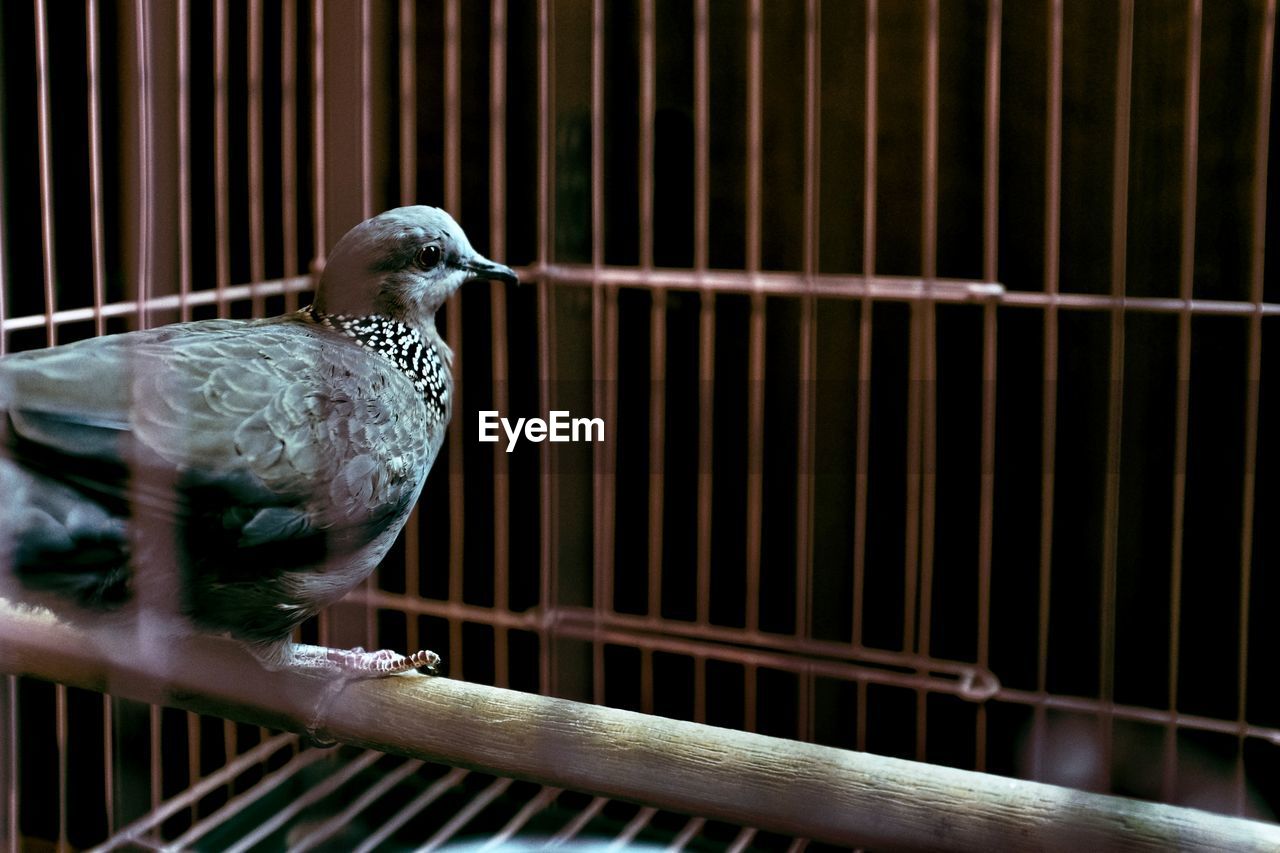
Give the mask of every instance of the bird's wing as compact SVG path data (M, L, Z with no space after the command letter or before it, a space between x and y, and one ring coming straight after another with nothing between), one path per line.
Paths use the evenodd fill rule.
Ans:
M329 331L295 322L245 323L210 321L85 341L55 349L20 354L0 361L0 409L7 417L9 456L33 469L39 467L83 490L150 502L150 509L176 518L214 514L247 545L292 538L318 529L359 539L415 497L444 427L429 423L420 396L394 366Z

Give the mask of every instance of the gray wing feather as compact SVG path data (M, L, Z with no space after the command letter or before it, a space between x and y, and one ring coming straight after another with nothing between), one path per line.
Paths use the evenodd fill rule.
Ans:
M367 525L387 509L413 499L439 446L444 425L429 423L420 396L392 364L363 351L347 339L300 323L210 321L81 342L54 350L25 353L0 361L0 409L8 412L12 430L24 440L69 456L88 456L128 465L156 465L177 475L196 474L200 483L223 479L251 482L292 507L288 519L274 510L247 523L242 533L251 540L312 528L342 528ZM188 496L178 492L176 512Z

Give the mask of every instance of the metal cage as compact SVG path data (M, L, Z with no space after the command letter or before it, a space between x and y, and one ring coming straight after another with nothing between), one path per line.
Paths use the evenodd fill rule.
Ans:
M446 306L443 335L458 354L459 398L445 448L397 548L368 585L303 632L313 641L439 650L457 678L893 756L1272 820L1280 798L1280 694L1273 675L1280 601L1272 453L1274 349L1264 345L1280 306L1266 263L1275 3L898 0L403 0L23 2L1 5L0 353L185 319L273 314L303 305L327 247L358 219L403 202L448 208L487 255L519 267L521 286L476 286ZM154 847L344 849L581 836L694 849L797 849L807 843L738 826L370 752L304 749L294 736L11 676L0 684L0 833L9 849ZM603 443L493 445L476 441L478 410L534 416L561 409L605 419Z

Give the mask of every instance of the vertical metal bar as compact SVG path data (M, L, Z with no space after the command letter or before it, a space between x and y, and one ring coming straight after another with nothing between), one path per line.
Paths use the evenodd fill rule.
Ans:
M667 357L667 295L665 290L655 289L651 294L650 329L649 471L648 534L648 583L649 615L656 619L662 616L663 513L665 478L665 438Z
M0 690L3 700L0 704L5 713L0 716L0 726L4 727L6 747L0 751L0 760L4 761L3 775L6 784L0 795L4 797L3 816L3 838L7 840L4 847L11 853L19 853L19 818L20 794L18 752L19 734L19 709L18 700L19 680L15 675L4 676L4 686Z
M215 139L214 143L216 258L217 313L220 318L229 317L229 306L224 296L225 289L231 284L231 272L228 151L229 147L228 110L228 15L227 0L215 0L214 15Z
M592 191L591 202L591 260L593 271L598 273L604 262L604 166L603 162L604 94L604 5L603 0L593 0L591 8L591 120L590 130ZM598 286L593 291L593 306L599 300Z
M325 0L313 0L312 13L312 119L313 171L314 201L312 207L313 217L313 275L318 276L323 269L326 260L328 240L327 230L326 131L325 108ZM328 645L330 633L330 614L324 610L317 618L318 641L322 645Z
M4 169L0 167L0 356L7 353L7 335L4 330L7 313L6 305L11 287L11 283L8 276L8 258L6 213L8 202L4 174ZM4 126L6 118L6 107L3 86L0 86L0 126ZM6 752L0 750L0 760L5 760ZM4 36L4 29L0 26L0 39ZM9 686L13 689L15 682L11 682ZM0 812L0 818L8 819ZM4 720L0 716L0 724ZM11 838L17 838L15 833Z
M162 711L159 706L149 705L148 710L149 769L150 808L154 812L160 805L163 787L162 736L161 727ZM228 795L233 792L232 782L228 779L227 788ZM226 753L228 762L233 757L234 753L229 748ZM230 726L235 725L226 720L226 725ZM153 835L157 834L155 829L151 831Z
M654 710L654 697L655 681L653 661L653 652L651 648L645 647L641 650L640 681L640 711L645 714L652 714Z
M1043 352L1041 457L1041 503L1036 691L1043 697L1047 692L1048 661L1050 629L1050 593L1054 523L1057 391L1058 331L1057 304L1051 301L1045 309ZM1044 287L1047 294L1056 296L1059 288L1062 134L1063 26L1063 0L1048 0L1050 15L1048 38L1048 102L1046 122L1046 170ZM1043 765L1047 718L1045 705L1036 704L1034 714L1032 779L1042 779L1046 769Z
M648 583L649 613L651 617L661 618L663 548L663 507L665 496L665 460L667 296L665 290L654 290L651 294L650 330L650 392L648 540ZM643 0L641 5L639 194L640 198L640 265L647 270L653 267L654 134L656 57L654 0Z
M444 7L444 188L445 207L460 216L461 194L461 95L460 4L459 0L446 0ZM450 535L449 574L450 580L450 600L463 602L465 539L464 443L461 429L455 429L448 432L450 493L449 500ZM455 354L453 368L455 377L462 377L463 348L462 298L456 295L447 309L447 337ZM449 626L452 663L460 674L464 671L462 624L459 619L450 619ZM464 411L462 382L454 386L454 411Z
M179 0L177 9L178 121L179 263L179 317L184 322L192 319L188 300L192 287L192 232L190 138L190 54L188 41L190 0Z
M749 328L748 465L746 580L746 627L749 632L759 629L761 554L761 529L763 521L763 457L765 325L765 301L761 292L752 293ZM762 44L762 0L749 0L748 42L747 141L746 266L749 274L759 273L761 258L762 128L763 49ZM754 669L750 669L749 687L754 695Z
M57 808L58 820L58 832L57 847L58 851L65 851L70 849L68 834L69 802L68 763L68 728L67 687L58 683L55 687L55 738L58 755L57 762L58 798Z
M761 255L761 225L763 118L763 67L762 0L748 0L747 91L747 158L746 263L749 273L759 272Z
M873 304L869 294L863 297L859 313L859 338L855 475L853 611L853 644L856 649L862 646L866 552L866 529L869 475L870 396L873 322ZM866 11L865 125L864 132L864 200L863 261L864 277L869 281L875 273L877 169L878 0L868 0ZM867 747L867 684L860 680L857 684L856 745L861 751Z
M713 513L715 322L715 294L708 288L703 288L700 295L699 376L698 495L697 521L698 531L696 572L697 620L705 625L710 620L712 538ZM694 266L697 271L706 271L709 258L710 83L709 52L709 0L696 0L694 11L695 32L694 37ZM705 691L705 666L695 665L698 681L695 690Z
M259 284L265 280L265 232L263 205L263 84L262 80L263 58L262 9L261 0L250 0L247 11L248 17L247 97L248 105L248 148L250 276L251 308L253 317L262 317L265 312L265 301L258 288Z
M591 341L592 403L595 411L604 412L608 407L605 363L607 348L604 339L609 292L602 285L599 274L604 264L605 241L604 230L604 147L603 138L604 116L604 0L593 0L591 7L591 153L592 186L591 199L591 259L593 273L591 299ZM610 609L613 601L612 540L608 534L616 511L608 496L606 449L593 444L592 508L593 528L592 592L594 612L602 614ZM599 638L592 638L592 685L594 702L603 703L605 686L604 646Z
M640 225L639 244L640 264L643 269L653 266L654 142L655 80L656 51L655 40L655 0L641 0L639 123L639 219Z
M1256 492L1256 467L1258 446L1262 340L1261 311L1264 295L1268 162L1276 1L1268 0L1259 59L1252 195L1252 226L1250 238L1250 300L1255 307L1249 321L1249 356L1247 397L1245 411L1243 510L1242 520L1237 675L1237 717L1239 728L1234 776L1236 813L1244 814L1247 793L1244 769L1244 746L1247 716L1250 613L1249 603L1253 570L1253 541Z
M400 201L403 206L413 204L417 197L417 138L416 69L417 65L415 0L400 0L399 11L399 100L400 154Z
M798 638L811 635L814 507L814 458L816 439L815 387L816 381L816 300L809 292L801 299L800 360L800 383L797 418L796 555L795 625ZM820 162L820 8L818 0L807 0L805 12L805 91L804 114L803 246L802 259L806 291L811 291L814 279L819 272ZM798 675L798 738L809 741L814 727L813 680L802 667Z
M453 213L460 214L461 192L461 105L460 83L461 75L460 13L460 0L445 0L444 11L444 189L445 203Z
M407 207L417 201L417 89L416 14L414 0L400 0L398 25L399 47L399 156L400 204ZM423 568L420 537L420 508L416 504L404 528L405 595L413 600L421 596L420 583ZM406 621L406 642L409 649L421 648L419 620L411 615Z
M359 58L360 92L360 137L359 150L360 166L361 218L366 219L374 215L373 190L373 141L373 91L372 72L373 36L371 0L361 0L359 14L360 43ZM367 602L363 609L365 646L377 648L377 639L376 608ZM377 571L365 577L364 585L366 592L373 592L377 584Z
M862 300L859 312L859 334L855 482L853 610L853 640L855 646L862 646L862 621L866 552L866 532L869 450L872 315L873 303L868 294ZM865 124L864 131L864 226L862 240L864 278L869 281L875 274L877 146L877 106L878 0L868 0L866 10Z
M189 710L186 714L188 777L188 786L195 786L201 779L202 734L199 715ZM198 809L193 807L191 811L191 817L194 821L198 816Z
M538 0L538 159L537 163L538 197L537 237L539 267L544 270L552 262L554 231L553 161L554 103L552 88L553 12L550 0ZM552 470L551 444L544 442L540 450L541 497L540 504L540 592L542 608L549 614L555 614L558 607L558 553L555 523L558 496L557 479ZM543 411L550 411L553 403L552 382L555 375L555 359L551 343L555 313L550 283L545 275L538 280L539 366L539 401ZM540 682L543 693L552 694L557 690L557 659L551 646L556 636L552 630L543 629L540 634Z
M490 46L490 250L493 256L501 258L506 255L505 208L506 178L506 59L507 39L506 0L491 0ZM509 611L510 563L510 485L508 455L494 446L494 533L495 609ZM509 388L506 285L500 282L490 284L494 404L499 411L509 411ZM495 629L495 680L500 687L509 684L508 630L498 625Z
M710 119L709 0L695 0L694 13L694 141L695 157L694 180L694 267L700 271L707 269L709 248L710 145Z
M312 79L311 83L312 111L313 178L314 198L312 208L314 269L322 269L327 253L326 181L325 116L325 73L324 40L325 33L324 0L313 0L312 13Z
M298 236L297 159L297 15L298 11L295 0L286 0L282 6L280 54L281 82L281 197L283 274L287 280L298 275L299 240ZM298 308L298 293L291 289L285 292L285 311L292 311Z
M983 306L982 401L982 431L980 455L980 494L978 558L978 614L977 665L985 670L989 665L991 577L994 512L994 486L997 368L997 307L990 301ZM984 199L983 278L990 283L998 279L999 83L1000 79L1002 0L989 0L988 6L984 130ZM975 770L985 770L987 730L986 704L979 704L976 709L975 730Z
M115 768L114 739L113 735L114 727L113 702L110 695L105 694L101 697L103 750L103 801L108 835L114 834L116 827Z
M56 343L56 332L53 315L57 308L55 288L56 274L55 239L54 231L51 138L49 88L49 62L47 36L47 15L46 0L35 0L35 36L36 42L38 163L40 194L41 237L43 257L43 287L44 293L46 342L50 347Z
M696 571L697 621L708 625L710 617L713 505L715 350L716 331L714 294L705 288L701 294L699 321L699 402L697 522L698 530Z
M1123 411L1125 316L1122 306L1111 312L1111 326L1106 479L1103 538L1099 671L1100 697L1105 707L1112 701L1114 692L1116 588ZM1112 213L1111 287L1113 298L1123 298L1126 286L1128 191L1133 39L1133 0L1121 3L1117 52L1117 71ZM1112 757L1112 725L1108 708L1099 718L1103 765L1110 768Z
M373 186L373 145L372 141L373 127L373 83L372 76L373 34L371 16L371 0L361 0L360 13L360 87L361 93L360 118L361 212L364 219L374 215ZM446 55L449 49L446 42Z
M94 326L95 334L101 336L106 331L102 309L105 297L105 240L103 230L103 192L101 118L101 74L99 40L99 18L97 0L86 0L86 44L88 60L88 106L90 177L90 193ZM180 21L185 4L179 4ZM183 43L180 32L179 40L180 50Z
M1179 275L1179 294L1185 307L1179 312L1175 433L1169 614L1168 702L1170 721L1165 728L1163 749L1162 798L1167 802L1174 801L1178 776L1177 759L1177 727L1173 720L1178 704L1182 594L1191 374L1192 313L1190 303L1194 293L1194 271L1197 182L1200 62L1202 17L1202 0L1188 0L1188 20L1182 177L1181 244Z
M919 577L919 650L929 655L931 640L933 561L935 534L937 449L936 365L936 306L930 299L937 263L939 96L939 0L929 0L925 54L925 82L924 149L923 153L924 195L922 207L922 266L926 300L918 306L921 335L920 348L922 383L918 393L921 401L921 469ZM916 736L916 754L921 761L925 758L927 723L927 691L920 689L917 693Z

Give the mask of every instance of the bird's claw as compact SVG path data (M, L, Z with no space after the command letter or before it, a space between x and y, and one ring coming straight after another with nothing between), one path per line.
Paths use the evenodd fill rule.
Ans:
M421 650L406 657L390 650L384 649L372 652L357 647L349 650L329 649L328 660L345 674L357 676L383 676L394 675L420 669L425 669L434 674L441 659L439 655L429 650Z

